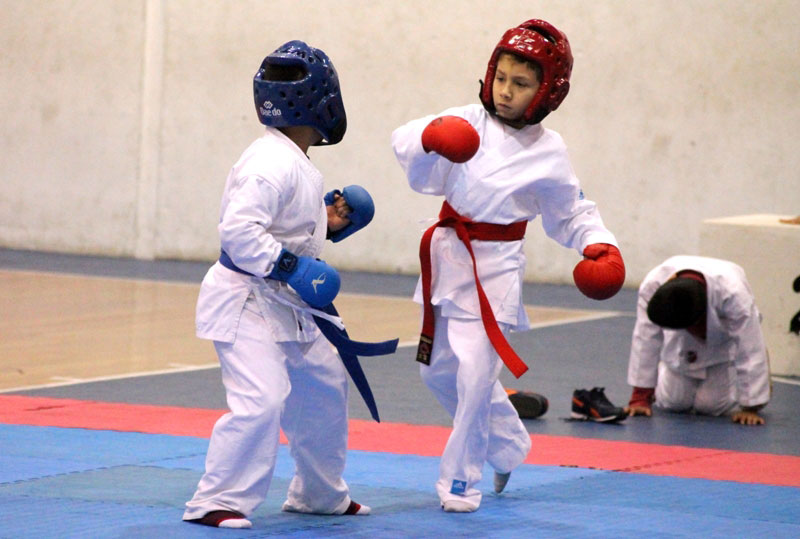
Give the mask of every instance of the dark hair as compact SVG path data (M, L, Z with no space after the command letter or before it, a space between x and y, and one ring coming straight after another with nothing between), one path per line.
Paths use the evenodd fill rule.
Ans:
M503 51L498 55L497 59L498 63L503 56L507 56L517 63L521 63L526 65L534 71L536 77L538 82L541 82L543 78L543 75L541 67L537 62L516 54L512 52L507 51Z
M264 69L261 79L268 81L298 81L303 79L306 77L307 73L305 69L297 65L290 66L271 64L267 63Z
M694 279L683 277L677 277L667 281L658 288L648 303L647 310L648 318L657 325L672 329L684 329L698 322L706 314L707 304L707 298L706 285Z

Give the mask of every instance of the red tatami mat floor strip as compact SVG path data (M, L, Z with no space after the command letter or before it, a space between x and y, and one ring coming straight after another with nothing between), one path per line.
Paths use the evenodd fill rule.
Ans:
M697 478L800 487L800 457L759 453L749 453L720 449L712 449L532 434L533 448L525 462L529 464L555 466L569 466L689 478ZM215 421L226 411L222 410L199 409L48 398L0 395L0 423L25 425L137 432L183 436L208 437ZM440 456L450 432L448 427L385 423L352 419L350 423L349 448L358 450L427 456Z

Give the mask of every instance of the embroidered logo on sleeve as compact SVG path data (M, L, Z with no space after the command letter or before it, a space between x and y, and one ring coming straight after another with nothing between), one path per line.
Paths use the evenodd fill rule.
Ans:
M453 480L450 492L453 494L465 494L467 484L466 481L455 479L457 480Z

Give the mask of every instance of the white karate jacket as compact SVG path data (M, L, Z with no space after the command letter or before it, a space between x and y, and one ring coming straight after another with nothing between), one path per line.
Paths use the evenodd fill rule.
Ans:
M735 365L738 402L740 406L755 406L767 403L769 399L769 369L767 353L760 325L760 315L743 269L732 262L712 258L684 255L671 257L648 273L639 289L636 321L629 360L628 383L633 386L651 388L656 386L659 361L674 371L695 379L705 379L708 366L731 361ZM706 279L708 303L706 341L698 340L687 331L662 328L651 322L647 316L647 304L657 289L673 275L684 268L701 272Z
M221 244L236 266L254 275L250 276L227 269L218 262L209 269L202 283L196 310L196 329L198 337L225 342L234 342L240 315L248 296L253 295L276 341L310 341L319 334L308 307L286 283L262 278L271 272L282 247L296 254L316 257L320 254L327 231L327 214L323 199L323 178L319 171L293 142L277 129L268 127L264 135L251 144L232 168L227 179L221 203L221 215L218 227Z
M615 237L605 227L594 202L584 198L577 178L570 164L564 142L558 134L537 124L518 129L511 128L487 113L481 105L474 104L446 110L439 115L417 119L395 130L392 136L392 143L397 159L407 175L411 188L423 194L442 195L459 214L478 222L508 224L523 220L530 221L541 215L545 233L563 246L576 249L580 254L588 244L601 243L617 245ZM473 240L472 244L482 285L493 308L496 319L520 330L529 329L529 321L522 302L522 285L525 263L522 241L500 242ZM432 242L432 304L441 305L444 316L481 317L469 253L451 229L440 228L434 234ZM474 126L481 138L480 148L472 159L462 164L453 163L435 153L424 153L420 134L432 119L444 115L461 116ZM422 302L419 283L414 301Z

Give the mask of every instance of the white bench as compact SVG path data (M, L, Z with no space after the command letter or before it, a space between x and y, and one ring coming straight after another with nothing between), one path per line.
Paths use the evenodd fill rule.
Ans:
M800 287L800 224L783 224L778 219L795 217L786 215L759 214L710 219L702 221L700 239L700 255L729 260L739 265L744 269L755 296L757 306L763 315L762 328L770 356L772 374L800 376L800 335L790 332L790 323L800 310L800 293L795 291L794 286Z

